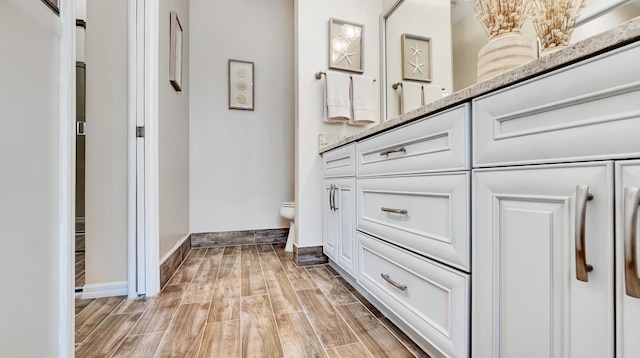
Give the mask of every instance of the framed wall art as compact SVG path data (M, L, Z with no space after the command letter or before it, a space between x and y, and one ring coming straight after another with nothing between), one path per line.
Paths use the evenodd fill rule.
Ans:
M59 15L59 0L41 0L58 15Z
M403 80L410 80L424 82L432 82L431 69L431 49L430 38L403 33L401 37L402 69L402 76Z
M247 110L254 111L254 62L229 59L228 64L228 83L229 105L229 109Z
M170 67L169 71L170 82L176 91L182 91L182 60L183 34L183 30L176 12L171 11L170 14L170 59L169 63Z
M359 73L363 73L363 51L364 25L344 21L331 18L329 21L329 68Z

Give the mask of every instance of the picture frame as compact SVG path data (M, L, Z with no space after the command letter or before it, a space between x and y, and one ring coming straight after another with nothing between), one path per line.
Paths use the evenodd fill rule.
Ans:
M255 92L254 81L254 62L230 59L228 61L228 83L229 109L245 110L254 111L254 96Z
M59 0L42 0L42 2L46 4L55 14L59 16Z
M409 80L429 83L432 81L431 62L431 38L403 33L401 36L402 72L402 76L403 80Z
M180 21L176 12L172 11L170 13L170 47L169 76L170 82L176 91L181 92L182 90L182 75L183 43L183 30Z
M329 21L329 68L334 69L358 73L364 73L363 55L364 51L364 25L332 18Z

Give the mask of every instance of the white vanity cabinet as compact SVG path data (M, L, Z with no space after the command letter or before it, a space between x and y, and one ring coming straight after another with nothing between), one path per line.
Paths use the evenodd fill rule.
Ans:
M323 230L322 234L323 242L323 252L332 260L348 273L355 277L357 264L356 245L356 214L355 155L355 144L338 148L323 154L323 171L324 175L322 201Z
M367 291L384 312L432 357L469 357L470 293L470 157L469 136L470 105L463 104L356 143L357 189L358 284Z
M640 182L640 161L626 160L640 157L640 46L635 43L473 100L473 136L474 150L472 230L472 357L496 357L619 358L640 357L640 297L637 257L637 211Z

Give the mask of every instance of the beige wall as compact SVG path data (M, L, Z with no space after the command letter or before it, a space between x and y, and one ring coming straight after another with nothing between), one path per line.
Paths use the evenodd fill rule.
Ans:
M190 91L189 80L189 40L190 28L188 0L161 0L159 12L159 72L158 76L159 92L159 132L158 136L159 148L159 258L161 259L173 249L175 245L189 234L189 95ZM176 11L183 30L183 45L182 92L177 92L171 84L169 78L170 30L170 11Z
M265 1L235 0L231 1L191 0L190 25L191 34L190 129L190 227L192 232L205 232L288 227L287 223L280 218L279 212L282 201L293 200L294 117L293 66L294 61L293 0L273 0ZM228 59L253 61L255 66L255 111L228 110Z
M103 284L127 281L127 172L128 76L127 42L128 30L128 9L127 0L87 0L86 61L87 90L86 97L87 129L86 144L86 285Z
M342 0L295 0L296 61L295 66L295 94L297 105L295 112L296 122L296 156L295 160L296 172L296 199L297 203L296 222L298 246L303 247L322 245L322 221L321 188L322 180L321 157L318 153L318 138L319 134L348 135L363 131L362 127L323 123L323 82L315 79L314 74L318 71L328 69L328 20L333 17L357 23L364 24L364 75L380 79L380 55L379 18L383 5L381 0L354 0L346 2Z
M0 298L0 357L55 357L62 342L58 341L58 331L64 328L58 315L59 299L64 296L59 285L61 274L58 270L61 252L59 233L60 170L59 151L59 91L60 19L40 1L0 0L0 119L0 239L0 280L2 287Z

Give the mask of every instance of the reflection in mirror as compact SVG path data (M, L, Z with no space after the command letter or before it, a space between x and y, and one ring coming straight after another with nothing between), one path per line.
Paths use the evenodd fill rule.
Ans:
M405 0L397 3L387 15L385 23L385 44L386 84L387 94L385 103L387 118L391 118L415 109L425 104L441 98L443 94L450 93L453 88L452 35L450 19L451 11L449 0ZM424 73L431 76L419 76Z
M386 114L385 119L391 119L476 83L477 75L477 55L480 48L487 43L488 37L467 0L384 0L387 10L381 15L382 85L382 113ZM640 16L640 0L585 0L585 7L571 38L571 44L608 30L628 20ZM405 56L403 64L401 39L403 34L430 39L430 58L418 58L418 63L413 52L409 52L410 56ZM409 62L430 66L431 81L420 81L403 76L403 65L412 66ZM526 21L521 31L535 43L536 37L531 21Z

